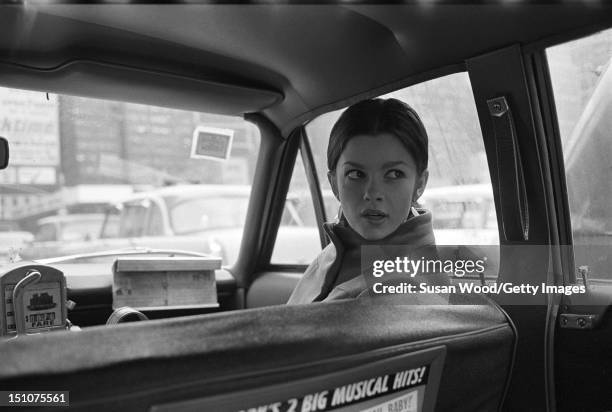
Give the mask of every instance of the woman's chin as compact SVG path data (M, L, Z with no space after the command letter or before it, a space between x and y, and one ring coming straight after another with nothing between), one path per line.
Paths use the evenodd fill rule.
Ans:
M373 228L369 227L361 227L356 230L359 235L365 239L369 241L375 241L383 239L393 232L393 231L383 227L377 227Z

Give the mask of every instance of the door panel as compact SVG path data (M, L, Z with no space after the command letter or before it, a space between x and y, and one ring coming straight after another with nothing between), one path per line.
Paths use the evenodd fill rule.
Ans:
M501 245L499 282L527 283L534 284L546 283L550 276L549 253L531 253L530 246L549 244L548 217L534 117L525 73L522 48L516 45L468 60L467 64L473 89L491 172ZM519 306L511 299L498 299L516 325L519 337L514 371L505 405L505 410L546 410L548 404L546 383L547 373L545 350L548 310L545 296L539 295L534 297L524 296ZM513 181L515 170L507 167L507 157L501 157L498 145L502 144L500 134L488 104L489 99L505 97L512 114L516 149L520 155L519 167L523 173L527 207L528 230L526 234L520 227L508 227L518 223L517 186L507 184Z

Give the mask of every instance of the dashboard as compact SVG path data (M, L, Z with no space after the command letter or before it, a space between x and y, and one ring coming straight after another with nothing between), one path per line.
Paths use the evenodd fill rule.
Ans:
M6 266L0 274L0 286L2 293L2 303L0 327L4 336L45 332L57 329L69 329L74 326L83 327L108 324L114 312L127 307L146 315L142 318L158 319L217 312L232 309L235 304L236 282L234 277L217 262L212 262L216 269L197 270L204 263L211 267L210 258L174 258L170 257L136 258L118 258L114 263L60 263L48 265L24 261ZM191 304L180 304L187 300Z

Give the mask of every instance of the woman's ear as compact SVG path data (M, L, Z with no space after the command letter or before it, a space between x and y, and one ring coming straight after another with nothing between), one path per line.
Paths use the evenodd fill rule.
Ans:
M327 176L329 182L333 193L337 200L340 201L339 196L335 171L328 171Z
M412 200L413 203L417 202L419 198L420 198L424 191L427 183L429 174L427 169L425 169L417 179L416 182Z

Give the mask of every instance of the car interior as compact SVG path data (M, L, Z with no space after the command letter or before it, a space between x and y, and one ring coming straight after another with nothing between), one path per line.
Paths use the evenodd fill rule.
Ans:
M0 390L12 393L69 393L69 408L74 410L185 411L385 411L567 411L612 409L612 359L606 351L612 344L610 250L609 212L598 206L582 216L567 193L580 195L581 205L609 203L612 151L610 136L589 140L588 120L578 121L576 161L565 158L552 55L556 48L612 28L612 5L599 1L536 2L499 0L483 2L409 1L387 4L365 2L277 3L206 2L202 4L120 4L24 1L0 6L0 87L142 104L239 117L254 125L260 136L245 222L235 261L226 266L204 253L161 252L138 250L115 260L112 253L95 255L94 271L79 258L13 262L0 268L0 293L14 305L17 333L7 333L8 305L0 307ZM300 305L284 305L308 265L275 261L274 254L295 170L303 168L322 249L329 243L322 226L331 213L314 151L325 150L328 134L319 141L311 136L318 118L360 101L456 74L465 76L474 102L476 127L482 135L484 173L489 173L492 193L471 185L475 218L495 232L495 273L480 277L453 278L452 282L487 285L505 283L584 287L584 294L545 293L513 297L493 294L474 294L443 305L414 305L392 297L361 298ZM123 288L136 284L135 272L164 276L179 289L178 303L158 302L142 313L134 311L139 321L105 325ZM63 285L53 297L62 302L61 325L44 333L25 333L17 308L28 300L44 307L50 296L27 289L42 279ZM575 187L570 174L577 163L589 168L582 178L600 182L597 197ZM182 271L202 282L206 301L197 307L189 305L197 290L172 277ZM612 103L588 103L605 111L596 118L611 119ZM607 66L600 66L595 75L604 86ZM460 193L451 195L456 209L466 202ZM593 99L612 95L602 86L594 92ZM597 218L589 231L577 231L592 216ZM0 157L12 156L10 135L7 144ZM283 241L288 249L300 249L301 243ZM67 406L49 402L46 408L62 410ZM463 108L450 106L444 110L460 114ZM10 396L0 406L15 406ZM136 292L123 301L138 302Z

